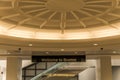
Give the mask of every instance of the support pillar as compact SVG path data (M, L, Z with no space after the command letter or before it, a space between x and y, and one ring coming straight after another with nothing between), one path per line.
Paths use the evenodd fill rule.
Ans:
M96 80L112 80L112 71L111 60L111 56L103 56L99 57L98 61L97 59L96 72Z
M7 57L7 68L6 72L7 70L6 75L6 80L22 80L22 75L21 77L22 73L21 74L22 70L22 62L21 58L15 57Z

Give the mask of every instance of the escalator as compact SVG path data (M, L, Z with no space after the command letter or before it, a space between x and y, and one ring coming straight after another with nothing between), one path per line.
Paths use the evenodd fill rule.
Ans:
M58 63L48 69L39 74L31 79L29 80L78 80L78 74L84 70L87 68L75 69L69 68L71 69L67 68L65 68L63 67L69 64L66 63Z
M46 79L48 77L47 74L51 74L55 73L58 69L60 67L66 64L64 63L58 63L54 65L48 69L39 74L31 79L32 80L42 80ZM43 78L44 78L45 79L43 79Z
M83 72L84 71L88 69L89 68L84 66L80 66L80 64L76 63L67 63L61 62L63 63L58 62L60 63L50 62L42 62L38 63L34 63L24 68L23 69L23 79L21 80L78 80L78 74Z
M35 62L37 63L33 63L23 68L22 69L22 80L29 80L41 73L46 70L55 65L57 63L53 62L49 63L45 62Z

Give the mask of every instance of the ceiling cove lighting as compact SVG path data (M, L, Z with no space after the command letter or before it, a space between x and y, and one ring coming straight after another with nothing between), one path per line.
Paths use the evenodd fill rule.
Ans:
M64 34L61 34L60 31L56 30L37 30L21 27L20 28L18 27L10 29L4 25L1 24L3 22L0 22L1 25L0 26L0 34L3 35L11 36L15 37L26 38L35 39L39 39L54 40L70 40L85 39L100 38L114 36L120 35L120 23L114 24L111 25L115 27L106 26L102 26L97 28L91 28L88 30L84 29L76 30L66 30Z

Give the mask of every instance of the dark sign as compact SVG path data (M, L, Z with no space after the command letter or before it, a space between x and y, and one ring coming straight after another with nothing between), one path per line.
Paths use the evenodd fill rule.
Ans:
M32 62L85 62L86 60L86 56L84 55L48 55L46 56L32 56Z

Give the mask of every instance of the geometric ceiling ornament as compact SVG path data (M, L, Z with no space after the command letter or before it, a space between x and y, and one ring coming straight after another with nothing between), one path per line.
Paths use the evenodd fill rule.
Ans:
M28 30L32 31L34 35L36 35L40 33L38 32L42 32L46 33L49 32L54 34L54 32L61 35L63 39L65 36L64 35L69 33L80 32L88 33L92 35L95 31L94 30L99 30L95 28L105 27L106 25L106 29L108 28L119 29L119 26L115 26L116 22L118 24L120 20L120 1L118 0L73 0L75 1L71 0L0 0L0 20L2 25L0 26L5 26L6 30L9 31L16 29L20 30L21 29ZM3 24L7 23L6 24L6 25ZM92 31L94 32L92 33L91 33Z

